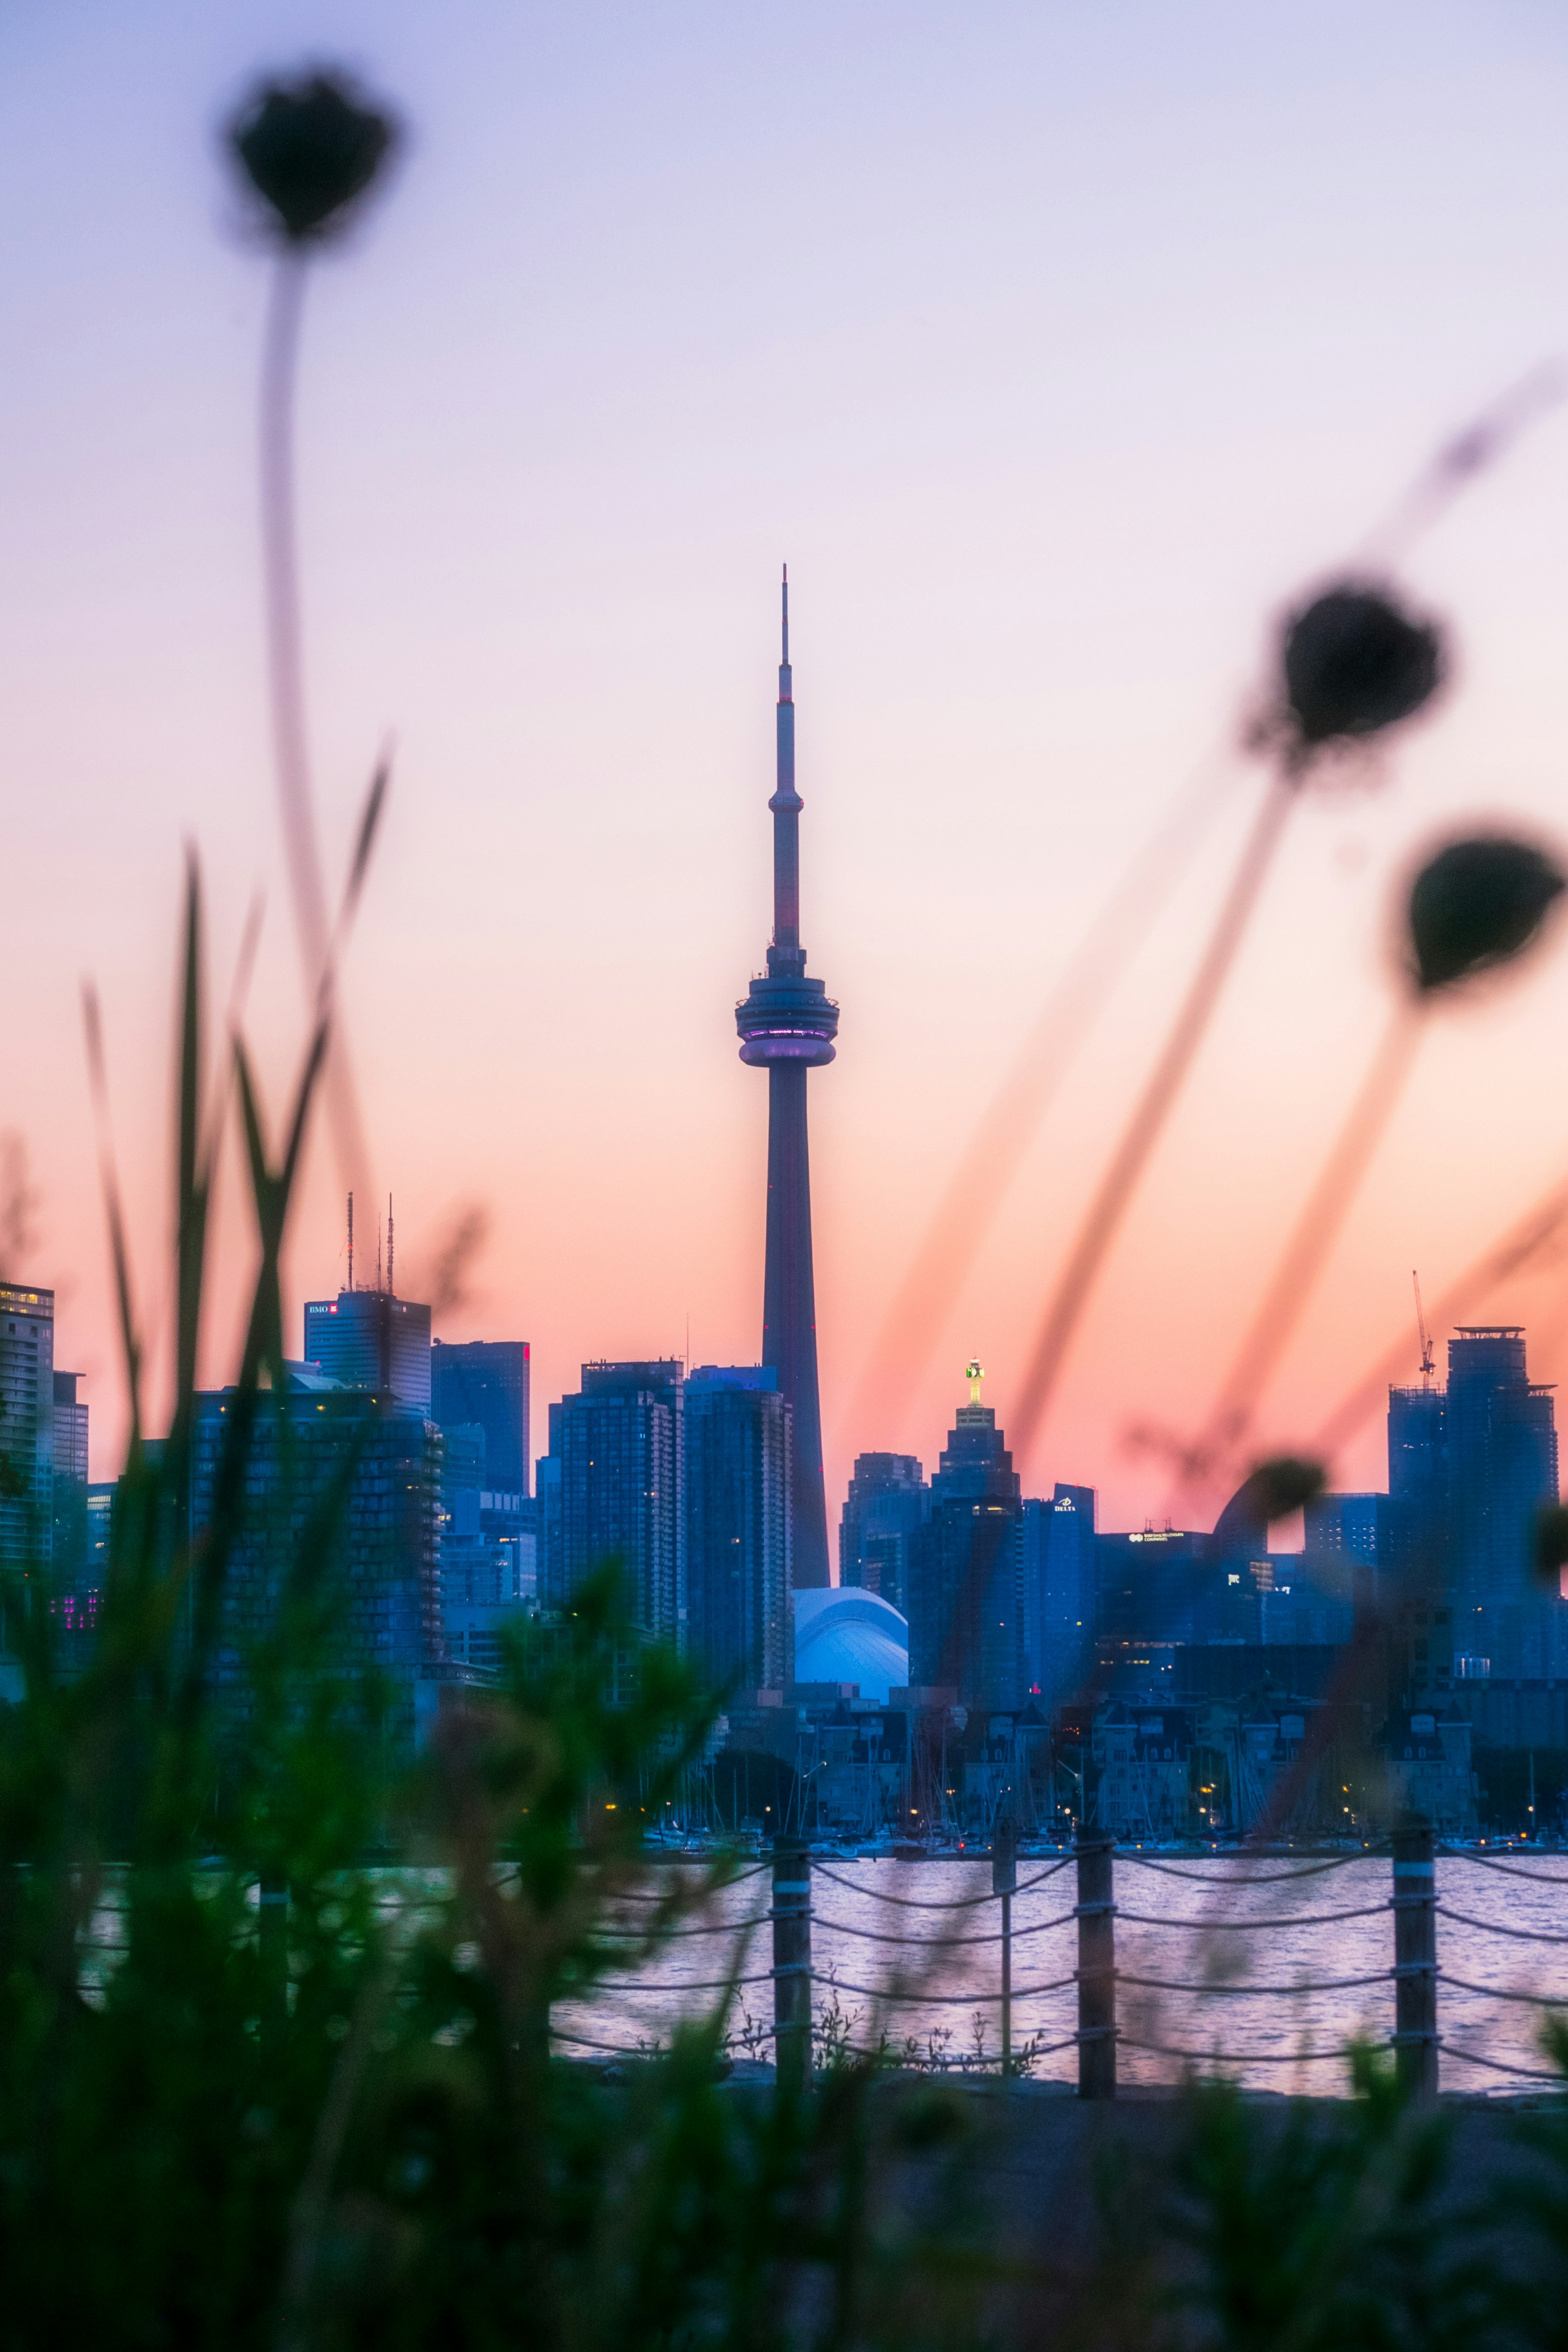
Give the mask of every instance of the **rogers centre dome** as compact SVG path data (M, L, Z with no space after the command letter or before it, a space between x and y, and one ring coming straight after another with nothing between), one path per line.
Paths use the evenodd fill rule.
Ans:
M873 1591L858 1588L833 1587L825 1589L799 1589L792 1594L795 1617L795 1680L799 1683L858 1683L862 1697L885 1706L892 1687L908 1685L908 1623L901 1612Z

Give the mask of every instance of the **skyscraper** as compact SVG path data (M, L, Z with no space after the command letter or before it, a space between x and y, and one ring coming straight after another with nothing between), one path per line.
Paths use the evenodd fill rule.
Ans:
M1312 1555L1336 1555L1363 1567L1375 1566L1379 1559L1379 1535L1386 1527L1388 1496L1373 1492L1358 1493L1326 1490L1309 1499L1304 1507L1304 1553Z
M1086 1681L1092 1664L1097 1622L1096 1490L1058 1482L1051 1499L1024 1502L1021 1532L1023 1651L1026 1679L1047 1703L1061 1702Z
M1552 1391L1529 1381L1521 1327L1462 1327L1449 1341L1447 1388L1390 1389L1388 1445L1391 1525L1387 1566L1395 1589L1451 1601L1461 1612L1539 1601L1542 1596L1531 1579L1534 1521L1542 1505L1558 1499L1558 1454Z
M531 1493L529 1445L530 1345L523 1341L453 1343L433 1340L431 1360L431 1416L441 1425L479 1424L486 1434L486 1487L528 1496Z
M956 1423L931 1483L930 1520L911 1538L909 1578L910 1676L912 1685L956 1688L965 1700L994 1707L1013 1706L1022 1696L1023 1663L1019 1528L1022 1509L1020 1486L993 1411L978 1402L980 1373L977 1366L970 1370L971 1401L956 1412Z
M56 1370L53 1374L53 1450L52 1543L55 1586L57 1593L63 1583L79 1580L87 1565L89 1541L87 1511L89 1463L89 1406L76 1395L79 1374Z
M807 1109L807 1072L833 1061L839 1013L821 981L808 978L800 932L799 814L803 803L795 788L794 728L786 570L777 718L777 784L769 804L774 819L774 923L765 974L755 977L736 1014L743 1063L767 1068L769 1078L769 1133L762 1357L779 1373L779 1390L793 1412L793 1580L796 1586L821 1587L830 1583L814 1301Z
M0 1461L6 1474L0 1481L0 1565L24 1566L47 1563L51 1554L54 1443L54 1291L0 1283Z
M682 1494L684 1381L679 1361L584 1364L581 1390L549 1407L550 1454L559 1467L559 1502L553 1495L547 1528L551 1602L562 1603L589 1573L618 1559L626 1578L626 1600L636 1625L647 1635L677 1643L684 1638L685 1612L684 1524ZM548 1482L541 1464L541 1491Z
M1540 1507L1558 1500L1558 1457L1552 1391L1528 1381L1522 1330L1518 1327L1462 1327L1449 1342L1446 1411L1454 1593L1458 1606L1534 1600L1531 1577L1534 1524Z
M308 1302L304 1308L304 1356L307 1362L343 1386L392 1397L400 1406L427 1415L431 1408L431 1307L396 1297L390 1288L341 1290L335 1300Z
M931 1509L931 1492L917 1457L881 1452L858 1455L842 1511L839 1534L840 1586L873 1591L902 1612L907 1609L909 1541L916 1529L925 1524Z
M446 1662L441 1614L439 1539L441 1438L434 1424L391 1396L340 1387L329 1378L290 1366L287 1388L260 1396L246 1447L244 1517L233 1545L224 1585L224 1632L214 1671L220 1685L244 1685L247 1649L270 1631L298 1558L301 1533L327 1503L348 1462L352 1465L349 1492L342 1498L326 1580L341 1612L333 1633L333 1664L382 1669L401 1686L403 1732L411 1735ZM192 1523L197 1536L212 1524L236 1395L233 1389L197 1394L193 1434Z
M79 1374L55 1370L52 1377L54 1414L53 1465L56 1476L68 1478L85 1487L89 1478L89 1406L76 1395Z
M772 1367L701 1367L687 1375L684 1396L685 1561L688 1651L700 1671L715 1685L749 1685L781 1690L785 1678L791 1533L789 1502L790 1414Z
M1390 1388L1387 1423L1388 1488L1387 1540L1378 1562L1382 1597L1390 1603L1422 1596L1439 1598L1448 1585L1451 1543L1447 1401L1444 1390L1426 1384L1418 1388Z

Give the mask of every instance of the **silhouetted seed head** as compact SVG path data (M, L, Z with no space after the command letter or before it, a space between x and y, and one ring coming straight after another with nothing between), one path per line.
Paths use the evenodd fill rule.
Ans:
M1559 1590L1568 1560L1568 1503L1548 1503L1535 1522L1535 1574L1542 1584Z
M1283 1455L1265 1459L1253 1469L1245 1488L1264 1525L1286 1517L1317 1496L1325 1486L1325 1470L1319 1462L1301 1457Z
M1322 1491L1326 1481L1322 1465L1309 1459L1281 1454L1260 1463L1231 1497L1216 1524L1209 1540L1209 1557L1221 1557L1260 1546L1271 1522L1287 1517Z
M267 80L255 89L228 125L227 142L249 184L267 208L270 224L286 243L297 247L325 240L341 230L377 177L397 141L398 127L391 116L366 102L344 76L322 71L291 82Z
M1565 877L1552 857L1534 844L1502 835L1479 835L1450 843L1423 866L1411 888L1408 908L1409 953L1417 989L1424 994L1451 985L1515 957L1533 941L1550 908L1565 888Z
M1414 714L1428 701L1442 680L1446 662L1437 625L1409 615L1384 591L1346 582L1320 595L1291 618L1285 629L1281 656L1286 701L1302 750L1311 750L1336 739L1365 739Z
M1543 1508L1537 1518L1534 1562L1537 1577L1542 1583L1555 1589L1561 1585L1561 1571L1568 1562L1568 1506L1553 1505Z

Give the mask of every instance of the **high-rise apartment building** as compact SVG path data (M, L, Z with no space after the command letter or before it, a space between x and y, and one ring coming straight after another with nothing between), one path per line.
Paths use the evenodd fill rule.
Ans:
M494 1673L503 1663L504 1628L535 1601L537 1586L537 1537L534 1507L515 1490L490 1487L486 1429L478 1423L452 1423L441 1428L440 1576L443 1622L451 1657L465 1665Z
M56 1477L70 1479L85 1487L89 1476L89 1406L77 1393L79 1374L56 1370L53 1374L53 1467Z
M0 1566L44 1565L51 1559L54 1458L54 1292L25 1286L0 1283L0 1457L7 1474L0 1483Z
M285 1390L263 1392L246 1447L244 1516L234 1543L225 1580L224 1633L214 1670L221 1685L244 1685L246 1651L272 1628L305 1531L351 1460L352 1472L323 1585L339 1612L329 1662L344 1667L382 1669L404 1691L404 1731L412 1731L420 1708L415 1685L446 1661L441 1614L439 1549L441 1434L423 1412L408 1411L394 1398L338 1385L307 1369L295 1369ZM236 1392L233 1389L197 1395L193 1444L192 1518L197 1537L212 1526L220 1467L236 1412Z
M1211 1566L1207 1558L1208 1538L1190 1531L1147 1526L1140 1531L1099 1533L1095 1538L1097 1648L1101 1664L1136 1665L1155 1651L1168 1652L1174 1645L1210 1638L1215 1632L1235 1634L1239 1627L1204 1625L1203 1602L1216 1575L1223 1592L1239 1592L1243 1570Z
M1304 1507L1304 1552L1315 1556L1339 1556L1356 1566L1375 1567L1379 1559L1379 1538L1386 1526L1388 1496L1374 1492L1340 1492L1328 1489L1309 1499Z
M486 1487L528 1498L531 1494L530 1427L530 1348L525 1341L450 1343L436 1339L431 1344L430 1411L441 1427L478 1424L486 1432Z
M76 1395L79 1374L56 1370L53 1375L53 1414L52 1545L54 1579L57 1593L68 1585L73 1588L83 1577L89 1562L89 1540L87 1508L89 1465L89 1406Z
M1528 1379L1524 1334L1521 1326L1462 1327L1449 1342L1447 1387L1391 1388L1388 1420L1389 1496L1387 1559L1378 1561L1390 1592L1447 1601L1460 1612L1540 1601L1531 1574L1534 1525L1541 1507L1558 1498L1558 1454L1552 1390ZM1456 1625L1456 1637L1464 1647L1464 1627Z
M956 1687L967 1701L992 1707L1013 1706L1022 1696L1024 1676L1019 1530L1022 1508L1019 1481L991 1409L978 1402L979 1375L971 1373L971 1402L960 1408L931 1486L930 1519L911 1538L909 1576L910 1678L914 1686Z
M618 1560L625 1579L627 1603L637 1628L647 1636L678 1643L685 1638L685 1611L683 1446L684 1377L678 1360L588 1363L582 1367L582 1389L549 1406L550 1457L559 1467L549 1478L549 1599L559 1605L593 1570Z
M477 1424L451 1423L441 1430L439 1529L444 1606L460 1596L465 1601L493 1597L484 1589L487 1567L481 1528L481 1500L486 1480L486 1432Z
M683 1397L686 1650L699 1671L715 1686L783 1688L786 1675L788 1597L791 1588L791 1413L773 1367L705 1367L687 1374Z
M431 1307L397 1297L388 1289L341 1290L334 1300L308 1302L304 1310L304 1357L307 1363L343 1386L392 1398L402 1408L429 1416L432 1401Z
M442 1428L441 1506L441 1565L443 1606L449 1626L454 1605L513 1611L536 1598L537 1582L537 1516L531 1504L513 1489L496 1489L489 1485L486 1433L478 1423L451 1423Z
M1023 1654L1026 1685L1047 1706L1061 1702L1087 1682L1092 1665L1096 1628L1097 1549L1095 1489L1057 1482L1051 1498L1025 1500L1020 1525Z
M839 1535L839 1585L871 1590L895 1608L907 1614L909 1544L916 1529L925 1524L931 1509L931 1492L919 1460L912 1455L869 1452L857 1456L841 1516Z
M553 1453L539 1457L536 1466L535 1519L538 1531L538 1592L541 1602L549 1607L558 1607L566 1596L561 1508L561 1463ZM552 1442L556 1427L556 1407L550 1407L549 1415Z
M1552 1391L1528 1381L1523 1333L1519 1327L1462 1328L1449 1342L1446 1409L1451 1539L1451 1573L1456 1606L1519 1601L1536 1597L1531 1580L1534 1527L1542 1505L1558 1500L1558 1455Z
M1389 1500L1386 1537L1379 1564L1380 1581L1387 1600L1442 1595L1448 1584L1451 1541L1447 1405L1445 1390L1427 1384L1419 1388L1390 1388L1387 1423Z

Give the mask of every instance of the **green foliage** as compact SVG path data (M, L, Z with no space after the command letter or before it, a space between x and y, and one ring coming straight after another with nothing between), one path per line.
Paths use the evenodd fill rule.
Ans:
M1182 2339L1238 2352L1385 2352L1473 2348L1489 2308L1484 2272L1439 2224L1438 2200L1445 2187L1450 2120L1408 2107L1388 2063L1366 2049L1354 2062L1354 2095L1349 2103L1258 2102L1225 2082L1193 2086L1186 2134L1174 2170L1172 2237L1190 2278L1176 2297L1194 2325Z
M632 1941L606 1933L607 1905L635 1877L645 1894L642 1805L656 1812L711 1731L716 1706L674 1654L635 1640L612 1563L558 1623L517 1623L498 1687L457 1693L417 1759L392 1737L392 1692L380 1677L345 1665L339 1550L354 1452L298 1526L272 1622L220 1679L229 1569L252 1512L246 1476L254 1431L284 1389L278 1262L328 1034L312 1037L277 1162L242 1048L233 1057L261 1260L206 1528L192 1531L192 1446L210 1180L221 1112L203 1101L199 890L193 872L187 898L176 1164L176 1393L168 1439L146 1444L140 1413L141 1349L110 1162L105 1160L132 1424L92 1657L79 1675L61 1672L44 1577L16 1575L4 1597L26 1696L0 1712L0 2269L8 2345L321 2347L500 2344L563 2347L849 2341L857 2333L872 2241L862 2220L873 2070L841 2053L804 2095L726 2087L727 2000L655 2063L598 2071L552 2054L550 2003L591 1994L606 1968L646 1957L727 1872L673 1874Z

